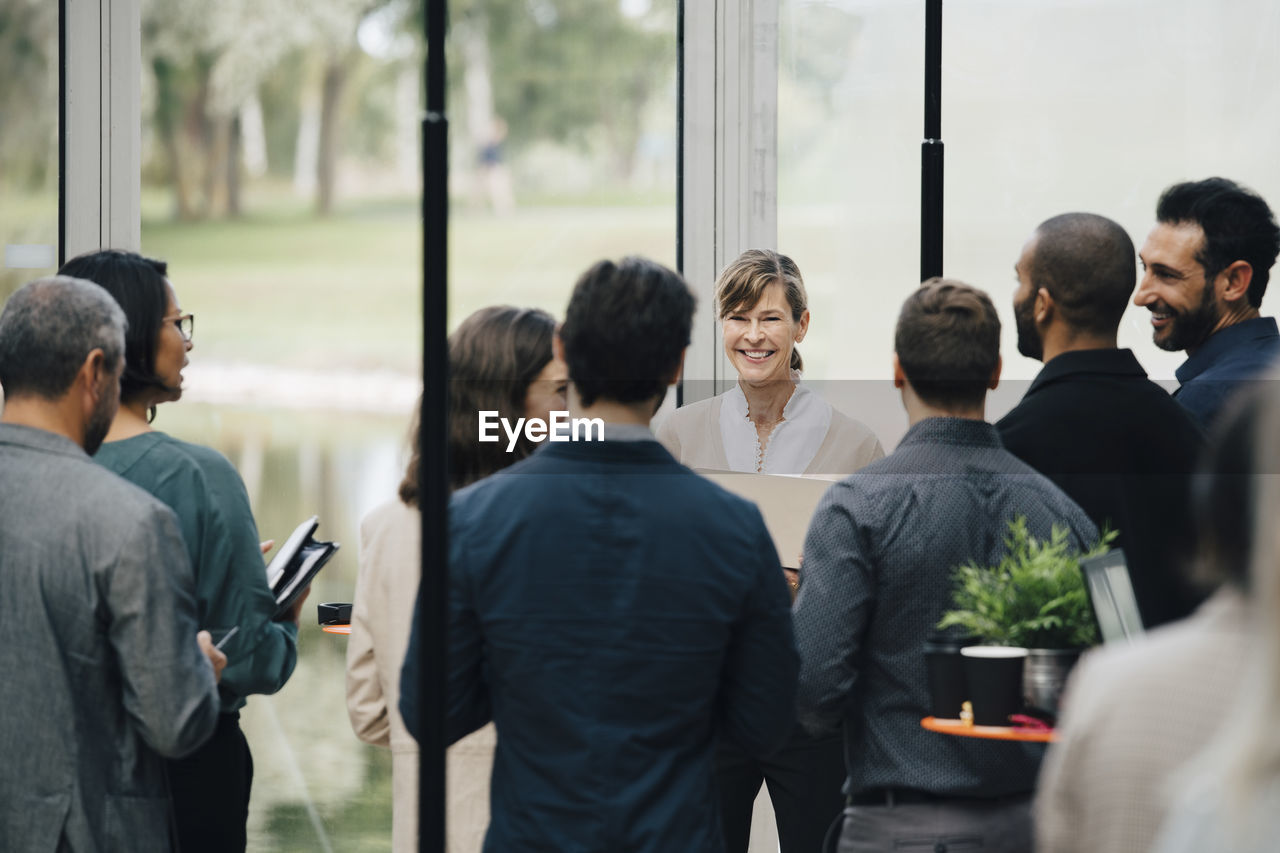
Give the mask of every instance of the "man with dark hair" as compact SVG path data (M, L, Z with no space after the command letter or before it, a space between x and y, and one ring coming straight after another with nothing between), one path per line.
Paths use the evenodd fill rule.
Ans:
M447 737L453 742L493 719L500 739L492 776L492 812L485 850L669 851L718 853L723 847L712 761L716 737L731 738L753 755L767 754L785 739L793 722L797 662L783 570L757 508L679 465L649 432L649 421L679 373L690 336L694 300L680 276L649 260L631 258L593 265L576 284L554 347L570 369L569 415L604 421L603 441L549 442L529 457L453 495L450 508L450 686ZM417 619L402 677L401 712L411 732L418 735Z
M1144 624L1151 627L1188 616L1202 598L1188 584L1182 565L1190 547L1189 481L1205 439L1188 413L1147 376L1130 349L1117 349L1117 331L1136 281L1135 248L1122 227L1104 216L1070 212L1044 221L1026 243L1014 268L1020 284L1013 300L1020 353L1045 363L1020 403L996 424L1007 450L1047 476L1077 502L1097 525L1119 531L1115 546L1123 548Z
M948 737L922 730L919 722L930 710L923 646L952 600L954 568L971 561L990 566L1002 559L1008 522L1021 515L1033 536L1048 539L1055 524L1068 528L1070 543L1082 548L1095 542L1098 531L1085 514L1051 482L1003 449L995 428L984 420L986 390L996 387L1000 371L998 316L987 294L955 281L931 279L905 301L895 331L894 382L901 392L911 426L894 452L832 487L819 504L807 535L801 584L793 615L802 663L798 704L800 721L815 732L843 728L848 776L844 789L848 797L838 851L848 853L916 847L942 850L964 837L987 851L1022 853L1031 849L1030 797L1043 749L1037 746Z
M0 423L0 580L0 665L8 690L0 724L0 837L5 850L170 850L169 814L162 756L177 757L193 751L214 731L219 706L215 683L226 659L197 628L192 573L173 513L150 496L92 462L88 456L101 444L118 405L126 320L110 295L90 282L62 277L34 281L14 293L0 315L0 381L6 396Z
M1259 311L1273 265L1280 250L1280 227L1267 203L1253 191L1221 177L1172 185L1162 193L1157 205L1157 223L1139 254L1145 269L1133 303L1151 310L1154 343L1164 350L1187 352L1188 359L1175 371L1181 385L1173 396L1207 429L1227 398L1242 384L1255 378L1280 356L1280 337L1275 318L1261 317Z

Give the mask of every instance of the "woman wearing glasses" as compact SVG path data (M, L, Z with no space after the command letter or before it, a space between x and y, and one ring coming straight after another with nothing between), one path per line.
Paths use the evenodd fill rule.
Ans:
M267 583L258 533L243 482L229 461L213 449L178 440L151 427L157 406L181 399L184 368L192 347L193 316L183 311L163 263L131 252L104 250L76 257L62 267L60 274L93 281L111 293L124 310L128 323L119 412L94 460L157 497L176 513L194 571L200 628L223 633L236 627L222 648L228 659L219 687L222 711L214 736L192 755L166 763L179 844L182 851L243 851L253 768L248 746L239 726L239 712L248 694L279 691L294 669L301 598L282 621L274 620L275 599Z

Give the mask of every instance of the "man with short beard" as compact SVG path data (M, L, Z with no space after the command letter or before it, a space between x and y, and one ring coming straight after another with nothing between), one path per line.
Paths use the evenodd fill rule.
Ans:
M191 569L173 512L150 496L91 461L117 410L124 349L124 314L109 294L89 281L60 277L34 281L15 292L0 314L0 383L6 392L0 427L0 668L7 689L0 729L0 847L7 850L169 851L169 806L162 757L180 757L197 748L215 728L219 703L215 684L226 659L197 628Z
M1205 439L1187 412L1147 376L1131 350L1117 348L1117 330L1136 281L1135 252L1130 238L1116 222L1090 213L1067 213L1042 222L1025 245L1015 267L1019 283L1013 302L1020 353L1045 363L1019 404L996 424L1006 449L1054 482L1082 507L1096 525L1119 531L1115 546L1124 549L1144 625L1151 627L1188 616L1202 598L1184 579L1181 563L1190 550L1185 534L1191 527L1188 484Z
M1280 356L1280 337L1275 319L1261 317L1259 311L1271 269L1280 250L1280 228L1266 202L1253 191L1224 178L1217 177L1176 184L1164 190L1157 204L1157 223L1140 252L1144 273L1133 303L1151 310L1154 344L1168 351L1185 351L1189 357L1175 372L1181 385L1174 397L1207 429L1224 403L1242 384L1257 377Z

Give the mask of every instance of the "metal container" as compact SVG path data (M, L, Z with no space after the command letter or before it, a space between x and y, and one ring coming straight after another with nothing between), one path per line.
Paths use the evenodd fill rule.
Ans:
M1030 708L1044 711L1056 716L1059 711L1061 694L1069 673L1081 655L1081 649L1031 649L1025 662L1023 683L1026 703Z

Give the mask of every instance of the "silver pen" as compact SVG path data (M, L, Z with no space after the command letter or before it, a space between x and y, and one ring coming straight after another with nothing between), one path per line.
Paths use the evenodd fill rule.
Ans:
M239 630L238 626L233 626L213 647L220 652L224 646Z

